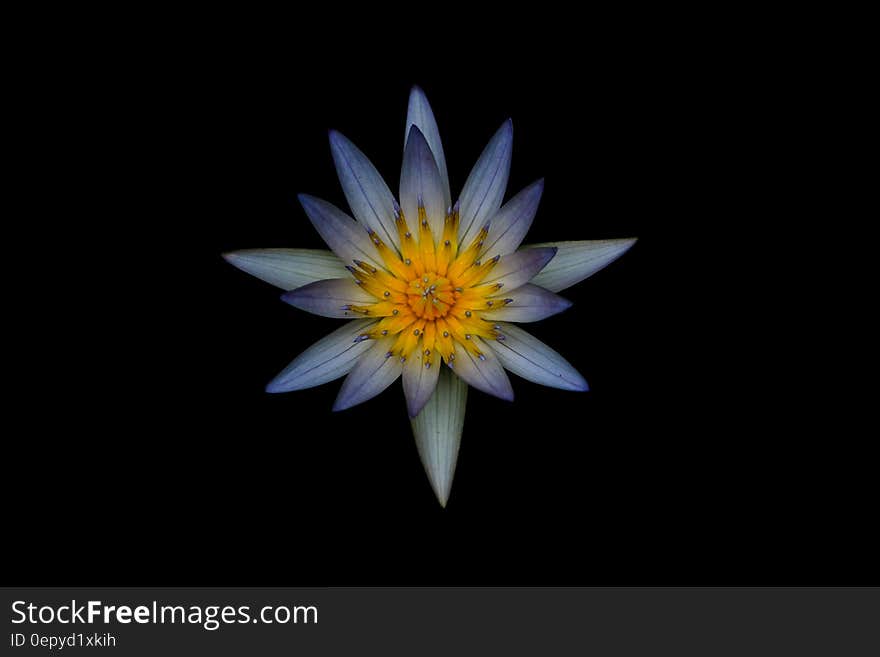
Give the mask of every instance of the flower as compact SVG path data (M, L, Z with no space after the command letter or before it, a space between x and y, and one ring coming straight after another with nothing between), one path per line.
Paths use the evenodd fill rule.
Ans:
M555 293L580 281L618 258L636 239L560 242L519 247L537 212L544 180L535 181L503 205L512 152L512 123L508 119L493 136L471 172L456 203L452 204L446 163L435 118L423 92L416 86L410 94L398 202L376 169L358 148L338 132L330 131L330 143L335 166L354 219L330 203L308 195L298 196L307 215L332 252L301 249L252 249L223 254L231 264L286 291L282 300L300 309L323 316L351 320L301 354L266 386L269 393L287 392L319 385L347 375L332 409L338 412L373 398L401 377L419 453L439 502L445 507L451 486L462 430L468 385L505 400L513 400L513 390L505 369L533 382L572 391L587 391L587 382L562 356L513 323L535 322L566 309L572 304Z

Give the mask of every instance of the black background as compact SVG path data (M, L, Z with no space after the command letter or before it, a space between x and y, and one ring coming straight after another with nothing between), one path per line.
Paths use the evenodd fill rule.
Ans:
M853 584L868 579L869 470L856 432L829 420L831 398L810 393L811 350L790 319L801 290L785 262L797 216L777 193L791 174L780 158L785 87L772 71L627 21L474 36L456 33L438 41L434 58L390 28L375 40L336 32L326 24L297 24L287 35L207 20L179 32L167 25L146 34L125 29L35 58L43 77L29 84L42 98L21 135L37 144L22 159L28 194L24 286L15 286L25 309L11 356L26 360L14 400L24 419L12 425L4 471L9 574L20 584L306 585L513 584ZM528 329L567 357L592 385L586 395L547 389L513 377L516 399L511 405L472 390L456 477L447 509L437 505L413 445L399 383L369 403L340 414L329 411L340 382L286 395L266 395L262 387L299 352L339 324L283 305L278 290L230 267L219 254L243 247L322 247L295 198L302 191L344 206L325 132L335 127L357 143L396 190L408 93L414 83L425 88L440 125L454 197L492 132L509 116L515 123L510 195L541 176L546 190L528 242L638 236L639 242L617 262L564 294L575 306Z

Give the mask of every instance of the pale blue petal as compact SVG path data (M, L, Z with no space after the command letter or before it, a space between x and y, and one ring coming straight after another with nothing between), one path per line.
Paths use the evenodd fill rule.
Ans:
M556 255L547 265L531 282L554 292L559 292L585 279L611 263L623 254L636 242L636 238L575 241L566 241L528 245L524 245L522 249L530 249L554 246L558 248Z
M285 290L291 290L316 281L349 275L344 265L338 257L330 251L313 249L267 248L269 249L248 249L224 253L223 258L232 265L268 283Z
M425 367L424 356L420 347L412 353L404 364L402 377L404 392L410 417L415 417L421 410L434 392L441 367L439 358L435 357L429 367Z
M524 284L506 295L492 298L493 305L490 309L481 311L480 316L487 320L515 322L535 322L564 311L572 305L570 301L545 289L532 284ZM510 299L509 303L504 303L506 299Z
M506 188L511 163L513 130L512 123L509 119L500 127L484 150L471 172L463 188L459 201L461 243L467 246L480 230L495 214L501 205Z
M333 380L348 374L355 365L359 357L370 348L371 342L356 340L377 323L377 320L356 320L347 323L314 344L304 351L267 385L266 390L271 393L281 393L313 387Z
M504 367L515 374L538 384L573 391L587 391L588 387L586 380L557 352L524 330L512 324L501 323L501 332L504 339L493 343L498 359Z
M439 132L433 112L424 93L419 87L415 86L411 91L409 98L405 134L405 146L409 139L411 127L415 126L421 131L433 155L439 171L444 195L444 207L451 206L451 198L447 167Z
M321 316L335 318L350 318L362 317L362 315L350 310L350 305L359 305L376 302L375 298L355 283L350 276L346 278L322 280L290 291L282 295L282 300L299 309Z
M331 204L318 198L304 194L299 194L299 199L307 215L318 232L331 249L346 265L350 265L357 259L368 262L374 266L380 266L381 259L376 252L365 228L359 224L346 214Z
M382 177L366 156L349 140L338 131L330 131L331 151L341 185L354 217L365 226L375 231L386 244L392 244L399 248L399 240L394 217L396 202L390 190Z
M390 354L395 338L390 337L375 341L372 345L360 358L345 380L333 406L334 412L347 409L370 399L381 393L401 375L402 367L400 359Z
M418 127L412 127L405 149L400 182L400 203L408 226L413 235L417 235L419 217L418 210L420 198L423 203L435 243L442 234L445 221L447 206L444 200L440 175L430 148Z
M499 289L510 292L529 281L554 257L555 249L551 248L521 250L502 257L480 285L502 285ZM498 294L504 294L500 290Z
M489 230L481 256L484 259L498 255L505 255L516 251L532 224L540 201L545 182L541 179L527 187L507 202L496 214L491 220Z
M480 341L480 349L483 353L483 359L473 356L463 345L454 342L454 359L450 364L454 372L468 384L486 393L511 402L514 396L513 390L509 380L493 351L492 347L487 343Z

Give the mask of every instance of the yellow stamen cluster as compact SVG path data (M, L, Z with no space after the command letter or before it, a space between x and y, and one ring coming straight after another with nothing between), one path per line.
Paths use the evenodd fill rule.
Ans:
M488 232L488 225L484 226L470 244L460 250L458 240L459 218L457 209L446 214L442 235L436 240L424 209L419 203L418 225L412 229L400 209L394 214L401 250L385 244L376 232L368 231L383 269L358 260L348 268L361 288L375 298L374 302L346 307L353 313L382 319L358 340L397 337L386 357L399 357L404 362L415 352L420 353L425 367L430 368L438 356L453 366L456 347L465 349L477 358L484 358L475 338L497 339L500 335L492 322L481 318L479 313L510 303L510 299L496 298L502 283L482 283L500 258L494 257L483 263L477 260Z

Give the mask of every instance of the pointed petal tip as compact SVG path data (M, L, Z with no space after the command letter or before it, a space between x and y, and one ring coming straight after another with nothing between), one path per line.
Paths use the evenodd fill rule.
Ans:
M422 140L430 152L430 147L424 134L421 130L418 125L414 124L410 126L409 133L410 138L416 136Z
M430 400L434 394L434 390L432 390L431 394L426 396L424 395L419 395L416 397L411 397L405 394L405 400L406 402L408 415L411 420L415 418L420 413ZM404 391L406 394L406 387Z
M286 392L288 392L274 379L265 385L265 392L271 394L276 394Z
M350 140L337 130L332 128L328 130L328 138L332 149L333 148L338 148L345 145L350 144Z

